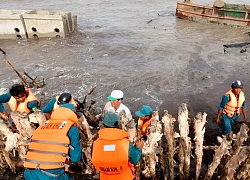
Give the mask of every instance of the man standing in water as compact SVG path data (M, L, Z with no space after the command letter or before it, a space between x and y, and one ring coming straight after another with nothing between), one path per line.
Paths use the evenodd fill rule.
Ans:
M247 121L246 108L245 100L245 96L242 90L243 88L243 84L238 80L237 80L233 82L231 86L231 89L223 95L221 102L218 108L218 112L217 114L216 121L217 125L220 121L220 117L222 120L223 125L222 130L224 135L228 134L232 134L233 127L240 114L240 110L242 111L244 118L243 122L245 123Z

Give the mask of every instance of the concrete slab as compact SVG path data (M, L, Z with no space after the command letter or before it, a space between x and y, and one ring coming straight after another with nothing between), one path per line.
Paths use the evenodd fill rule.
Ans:
M27 35L28 33L28 38L32 38L49 37L65 37L68 32L67 23L65 17L64 17L60 15L51 15L31 14L23 14L23 20L26 27Z
M24 27L22 23L22 21L20 21L20 15L18 14L2 14L0 17L0 27L1 25L0 34L0 39L20 38L27 38L26 35L26 33Z
M76 17L72 21L71 13L60 11L56 12L45 10L0 10L0 39L19 38L31 38L54 37L64 37L75 30L76 26Z

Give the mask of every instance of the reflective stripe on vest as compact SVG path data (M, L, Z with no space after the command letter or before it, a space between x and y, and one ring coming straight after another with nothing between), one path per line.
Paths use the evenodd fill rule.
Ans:
M230 117L232 117L236 114L240 115L240 110L245 100L245 97L243 92L242 91L240 92L238 100L237 99L235 95L233 94L232 89L227 92L224 94L228 94L230 99L227 103L223 110L223 113Z
M30 114L30 109L28 109L28 103L32 101L37 101L39 102L38 98L32 93L30 89L27 89L25 90L28 95L24 102L17 104L17 101L16 100L12 95L9 101L8 102L9 107L11 111L18 111L22 113L23 112L28 113L26 114Z
M130 143L129 139L125 137L121 139L109 140L105 139L105 134L110 133L115 137L121 137L122 130L113 128L107 128L105 129L99 130L102 131L102 136L98 136L100 137L95 141L93 145L92 162L95 167L99 172L100 170L100 179L105 180L105 179L114 180L132 180L134 177L132 173L131 169L129 165L129 143ZM126 134L127 136L127 134L124 130L124 134Z
M41 171L42 173L48 176L53 177L58 177L62 175L63 174L53 174L49 172L42 170Z
M24 165L25 168L32 168L49 169L53 169L62 168L67 166L66 161L69 157L68 154L70 141L67 135L69 130L74 123L74 122L67 120L58 120L52 119L54 120L49 120L45 122L35 130L31 139L28 149L29 149L25 158Z

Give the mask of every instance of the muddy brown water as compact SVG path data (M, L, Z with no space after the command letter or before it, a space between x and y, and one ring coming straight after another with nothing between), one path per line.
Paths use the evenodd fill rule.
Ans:
M0 40L0 48L4 49L7 54L5 58L21 73L26 72L33 77L37 77L37 80L45 78L46 86L42 89L32 89L42 101L43 106L51 97L66 91L71 93L78 99L82 100L86 92L96 86L96 90L87 99L96 101L95 107L100 110L107 101L107 97L112 89L122 89L125 94L123 102L131 109L132 114L136 118L134 112L146 103L162 114L165 109L176 118L180 103L186 103L190 109L190 117L193 118L197 112L207 112L206 136L209 140L211 134L213 141L215 136L221 133L220 127L213 122L222 96L230 87L232 81L239 79L244 83L244 91L248 105L250 92L249 75L250 69L249 62L250 48L246 48L246 52L240 54L241 48L228 48L225 54L223 44L229 44L249 42L250 38L246 33L250 31L242 28L234 28L222 25L202 24L179 19L175 17L176 0L149 0L145 1L139 0L105 0L86 1L74 0L69 2L44 0L35 2L28 0L23 1L17 0L2 0L1 9L42 9L67 11L78 16L78 27L77 32L65 38L48 38L35 40L31 39ZM3 61L0 67L0 88L8 88L19 80L17 76ZM194 2L212 6L213 2L207 0L203 1L199 0ZM248 4L246 0L236 2ZM5 59L2 54L0 58ZM226 2L235 2L231 0Z

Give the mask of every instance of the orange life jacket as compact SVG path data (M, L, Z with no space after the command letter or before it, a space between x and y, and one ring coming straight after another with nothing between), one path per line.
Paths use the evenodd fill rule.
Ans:
M27 89L25 90L28 95L24 102L22 102L18 104L16 100L12 95L10 99L8 102L9 107L11 111L15 111L24 112L28 114L30 114L30 109L28 109L28 103L32 101L36 101L35 100L39 102L38 98L34 95L30 89Z
M57 103L59 96L60 95L56 96L56 102L54 104L53 110L57 109L57 108L61 106L57 104ZM69 104L73 104L76 109L77 109L77 104L75 100L73 99L75 98L71 98L71 102L70 100Z
M239 115L240 113L240 109L242 106L245 100L245 97L243 92L242 91L240 92L238 100L237 99L235 95L233 94L232 89L227 92L224 94L228 94L230 98L230 102L229 100L223 110L223 113L230 117L233 117L235 113Z
M66 119L76 123L77 121L78 123L78 119L77 116L71 109L64 107L60 107L58 108L52 112L50 120L51 118L53 121L53 119L57 120L59 119L63 120Z
M24 163L24 168L37 168L46 170L47 169L54 169L66 167L69 165L66 163L69 159L68 154L69 148L74 148L70 146L70 140L67 134L69 130L75 122L70 119L71 117L73 120L77 119L76 113L67 108L61 107L57 109L52 113L52 119L45 122L37 128L34 132L32 136L31 141L28 147L28 151L25 158Z
M93 147L92 158L92 162L95 167L99 172L100 170L100 179L103 180L132 180L134 177L132 173L130 164L129 163L129 142L130 144L129 138L128 140L129 135L128 133L120 129L112 128L106 128L104 129L103 129L98 132L99 136L99 138L94 142Z
M141 128L141 133L142 135L146 135L147 133L148 126L149 126L153 116L149 119L150 120L144 121L139 118L138 120L138 124Z

